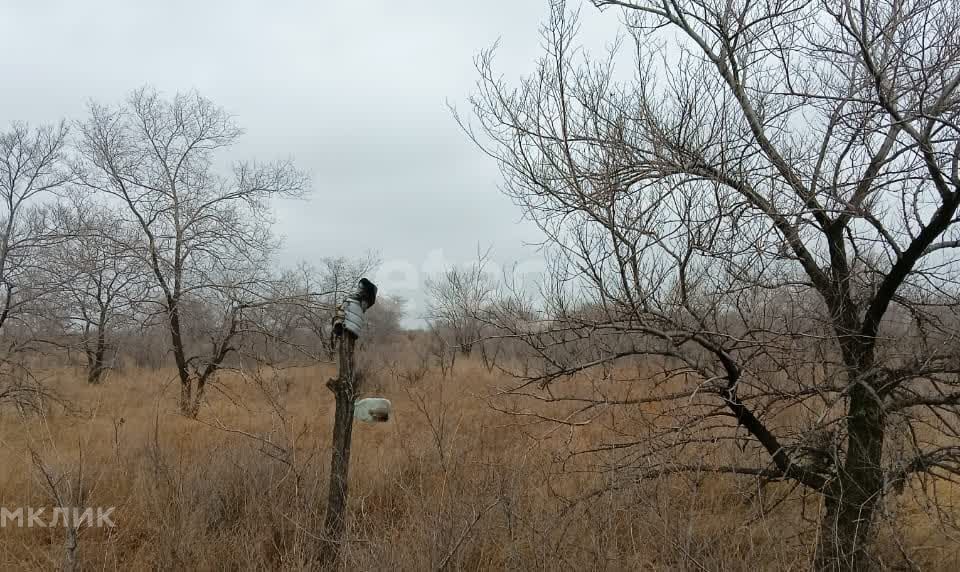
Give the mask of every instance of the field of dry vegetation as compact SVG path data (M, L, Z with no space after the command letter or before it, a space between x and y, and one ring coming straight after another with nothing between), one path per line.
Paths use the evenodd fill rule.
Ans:
M88 99L84 114L37 126L16 120L0 130L0 570L10 570L708 570L960 570L960 3L956 0L754 1L552 0L545 4L537 57L522 75L494 44L474 57L476 82L465 101L444 94L463 136L500 170L499 189L519 210L494 214L460 180L466 172L478 190L490 182L417 108L390 112L417 122L396 132L405 153L320 128L313 137L267 138L241 147L243 108L274 126L274 101L257 114L232 96L224 108L194 90L167 93L145 84L118 100ZM534 266L498 264L484 241L514 242L536 227ZM389 423L352 424L356 390L394 401ZM338 124L380 126L363 98L357 108L335 106ZM466 242L478 244L475 262L428 271ZM384 245L395 259L384 262L378 253L318 256L337 245L359 250ZM386 98L406 107L429 90L411 74L399 74L417 93ZM587 12L618 24L617 33L595 37ZM417 61L430 77L462 77L465 61L449 72ZM320 205L296 218L293 203L316 192ZM110 514L116 526L96 526L80 516L94 510ZM399 205L423 218L365 215ZM412 287L425 302L408 315L402 295ZM413 131L432 134L424 152L414 153ZM287 233L307 241L285 254L282 238ZM288 158L301 143L314 168ZM405 315L427 329L403 330ZM351 160L348 139L364 142ZM434 245L419 267L409 262ZM507 232L508 218L528 226Z
M473 360L461 360L446 378L438 368L418 373L411 363L377 370L369 375L364 391L393 399L395 413L389 424L357 424L354 434L349 531L341 568L354 570L507 569L808 570L820 506L785 485L697 473L633 482L589 469L594 466L569 453L629 432L630 425L659 418L651 406L604 411L586 425L549 424L529 415L531 404L496 394L514 380ZM0 416L0 507L55 507L48 475L67 506L113 507L114 528L82 527L77 534L77 553L84 570L146 569L179 570L317 569L320 556L333 400L324 383L334 370L316 367L260 373L254 377L225 372L196 421L178 412L179 389L174 371L127 369L115 372L100 386L85 383L82 369L49 371L49 384L69 406L26 417L5 409ZM894 567L954 571L960 564L956 532L941 524L910 486L884 509L897 517L880 519L878 553ZM66 528L6 527L0 530L0 569L47 570L61 566ZM627 382L605 382L613 386L583 385L611 397L637 391ZM940 510L956 511L960 493L940 490ZM565 411L544 405L541 415L563 418ZM736 462L736 447L720 452Z

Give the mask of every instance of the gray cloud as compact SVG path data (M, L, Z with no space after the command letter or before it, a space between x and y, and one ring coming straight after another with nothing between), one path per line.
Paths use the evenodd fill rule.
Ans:
M547 2L504 0L482 2L392 1L340 2L319 0L134 2L127 0L93 1L1 0L0 33L10 47L0 66L6 84L0 92L0 122L21 119L36 122L82 117L87 99L115 102L136 86L149 83L169 94L194 88L235 114L247 133L232 158L292 158L312 175L314 192L310 201L278 204L276 232L286 237L283 262L359 254L368 249L378 250L390 269L415 268L415 278L383 277L421 309L418 282L441 261L461 264L474 256L477 246L493 246L495 258L502 263L537 260L538 253L522 244L540 238L530 223L520 222L521 212L496 190L500 179L496 165L473 146L455 124L444 102L462 105L477 80L472 58L500 38L499 67L509 79L531 69L539 50L538 26L547 12ZM616 17L585 8L587 34L601 44L616 32Z

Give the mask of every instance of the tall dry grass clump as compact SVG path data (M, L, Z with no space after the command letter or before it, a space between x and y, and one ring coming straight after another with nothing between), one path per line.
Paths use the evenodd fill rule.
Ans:
M532 416L531 404L496 395L510 380L472 360L460 359L451 374L410 361L372 372L369 387L393 400L396 413L390 423L355 427L348 540L343 549L342 569L458 570L514 569L804 570L811 564L809 522L816 522L818 507L783 484L697 474L640 480L626 485L573 452L604 443L636 423L669 421L650 408L599 414L587 425L543 422L542 416L563 420L564 409L546 404ZM83 569L309 570L319 567L333 398L323 384L333 371L317 367L224 375L196 421L178 414L174 371L128 370L95 387L83 382L81 371L51 371L50 385L71 408L50 408L42 415L21 415L5 409L0 420L0 507L56 507L43 471L72 492L69 502L88 507L114 507L115 528L78 527L75 555ZM960 565L960 550L949 530L928 517L923 504L905 496L896 507L900 529L883 529L881 545L891 560L926 570L951 570ZM8 527L0 529L0 569L48 570L63 566L68 531L61 527ZM609 381L601 390L611 397L632 390L626 383ZM720 454L737 456L736 447Z

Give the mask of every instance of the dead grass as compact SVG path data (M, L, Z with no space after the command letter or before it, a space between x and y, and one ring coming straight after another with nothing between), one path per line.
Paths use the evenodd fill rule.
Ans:
M572 447L598 443L611 428L636 423L638 412L609 412L589 427L549 431L545 425L494 410L485 396L508 381L472 362L460 360L451 379L432 372L411 386L386 376L375 381L395 405L395 418L388 424L355 426L351 473L351 520L344 569L687 570L805 570L810 564L811 526L819 506L778 484L758 492L755 483L697 474L622 486L574 505L569 501L613 482L565 455ZM238 570L263 569L315 570L321 542L332 400L323 383L332 372L318 368L273 372L262 386L234 375L225 377L196 422L176 414L177 388L169 371L126 371L99 387L87 386L75 371L51 372L50 385L77 408L24 419L9 411L0 412L0 507L52 506L29 458L32 449L59 475L80 479L84 506L114 507L115 528L82 528L78 536L83 569ZM889 508L901 526L881 526L881 549L887 561L927 570L960 568L960 550L952 534L931 517L932 508L907 495ZM63 555L64 528L0 528L0 569L45 570L59 566ZM788 498L770 512L758 512L758 498L769 500L780 493ZM503 398L495 403L500 410L521 407ZM604 390L626 396L632 389L611 387ZM958 500L956 491L947 491L944 498Z

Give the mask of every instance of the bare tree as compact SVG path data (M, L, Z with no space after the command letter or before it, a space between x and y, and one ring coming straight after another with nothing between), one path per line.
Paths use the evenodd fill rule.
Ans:
M333 338L332 321L335 311L347 296L353 293L360 278L373 273L380 264L379 254L369 252L360 258L336 257L326 257L321 260L320 266L316 271L316 281L318 290L325 293L320 301L325 310L315 315L316 321L312 322L312 327L329 359L333 360L337 353Z
M447 270L438 278L428 278L425 285L428 297L426 317L435 331L448 333L460 353L465 356L470 356L474 344L479 342L482 336L483 322L476 318L490 299L494 291L494 283L486 271L488 253L479 255L476 262L465 268L453 267Z
M868 548L884 503L906 484L936 499L936 481L960 476L960 392L957 341L960 336L956 250L960 243L960 89L960 11L948 0L717 2L713 0L646 1L596 1L597 6L621 6L630 49L617 42L605 57L594 58L577 43L577 17L556 1L544 33L545 54L517 89L506 84L492 67L492 51L479 59L480 89L473 101L480 132L475 139L502 167L508 192L540 226L552 244L556 269L539 327L516 334L543 356L545 369L533 377L543 385L645 357L647 395L619 403L601 399L581 404L583 416L609 407L652 402L679 419L670 427L636 425L634 440L622 436L605 449L604 469L629 480L651 475L706 470L791 483L823 500L814 564L821 569L867 570L883 564ZM709 448L733 440L746 450L737 464L712 463Z
M128 251L127 246L136 242L136 230L101 205L90 204L82 200L75 200L68 210L65 205L61 225L63 239L45 251L46 270L61 279L59 314L69 334L79 334L79 343L86 360L88 383L99 383L105 373L112 368L110 354L116 351L113 331L135 325L136 318L142 317L141 308L149 293L148 270L141 260Z
M31 375L25 364L25 355L36 349L38 340L43 334L37 330L44 316L40 308L44 299L58 287L44 279L39 254L42 249L58 240L57 223L57 210L50 199L70 181L70 174L64 153L67 131L65 124L32 128L23 123L14 123L7 131L0 133L0 244L0 359L0 403L13 400L19 407L35 402L34 398L41 392L35 383L24 383Z
M403 331L402 322L405 313L404 308L406 301L403 297L395 296L380 296L376 305L366 313L364 321L364 345L376 347L383 347L390 339L399 335Z
M263 303L258 289L277 243L269 230L270 200L276 197L300 197L305 191L307 178L290 163L235 163L230 176L219 175L213 167L218 152L228 149L243 133L228 113L196 93L179 94L167 100L151 89L143 88L133 92L124 104L114 107L90 104L90 117L79 126L80 179L85 186L119 203L128 221L139 229L137 240L126 246L147 265L159 290L181 386L180 410L191 417L197 414L207 384L233 350L248 305ZM189 344L184 304L192 301L205 304L217 321L211 322L194 321L195 331L206 336L206 344Z
M301 263L296 268L264 276L260 281L259 290L261 303L252 304L248 312L244 329L240 334L242 348L237 348L243 358L258 369L268 367L276 370L316 363L327 359L325 344L327 329L318 330L318 324L329 324L330 318L335 312L329 305L333 292L322 289L324 280L311 266Z

